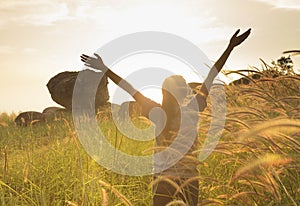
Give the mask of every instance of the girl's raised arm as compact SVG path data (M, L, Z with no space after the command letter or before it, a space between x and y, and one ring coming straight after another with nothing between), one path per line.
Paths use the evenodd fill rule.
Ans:
M83 61L84 62L86 66L94 68L103 72L117 85L130 94L136 101L138 103L143 107L142 109L142 113L145 113L146 116L153 106L159 106L159 104L154 102L147 98L141 93L137 90L128 82L124 79L119 76L107 67L103 62L101 58L98 54L94 53L96 57L96 58L83 54L81 56L81 61Z
M234 47L235 47L242 43L249 35L251 31L251 29L248 29L246 32L238 36L237 36L240 30L237 30L230 40L230 42L228 46L222 55L213 66L204 82L201 87L200 89L200 93L201 93L205 96L207 96L209 92L212 85L213 81L217 75L223 67L229 56Z

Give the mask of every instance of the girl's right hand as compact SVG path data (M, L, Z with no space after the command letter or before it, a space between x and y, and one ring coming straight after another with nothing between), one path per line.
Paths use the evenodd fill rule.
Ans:
M83 54L79 57L81 57L81 62L82 60L85 64L84 65L101 71L104 72L109 69L104 65L104 64L101 58L98 54L94 53L94 54L96 57L96 58L88 56L88 55Z

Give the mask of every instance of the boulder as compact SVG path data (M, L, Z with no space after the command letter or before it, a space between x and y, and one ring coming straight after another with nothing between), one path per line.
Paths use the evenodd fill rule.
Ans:
M76 81L76 97L77 105L91 105L93 100L95 100L95 109L96 109L107 104L109 97L107 86L108 83L106 75L101 72L95 72L89 69L78 72L70 72L68 71L60 73L55 76L51 78L47 84L47 87L51 95L51 98L57 103L65 108L70 111L72 110L72 103L74 87ZM99 82L100 78L102 80ZM92 89L95 88L95 90Z
M252 74L254 75L250 75L246 77L243 77L234 81L229 84L230 85L248 85L253 81L255 81L260 79L263 77L259 74ZM275 76L272 77L275 78Z
M33 111L26 111L28 112L23 112L18 115L15 119L14 121L16 125L21 126L27 126L32 125L46 121L42 113Z
M241 78L236 80L230 83L230 85L247 85L251 82L250 81L248 77L246 78L247 77L243 77Z
M56 119L57 118L61 118L71 113L69 112L71 111L66 110L68 109L57 107L47 107L49 108L45 108L42 113L46 121L51 121Z

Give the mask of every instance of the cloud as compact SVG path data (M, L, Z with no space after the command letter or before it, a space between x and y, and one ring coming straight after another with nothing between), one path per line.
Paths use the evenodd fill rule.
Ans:
M39 51L35 48L28 47L23 49L22 48L22 53L30 55L33 54L37 53Z
M100 0L91 0L87 1L83 0L74 1L70 0L63 1L57 0L26 0L28 1L20 0L16 0L12 1L0 1L0 27L12 25L22 25L45 26L51 26L58 22L67 21L80 21L78 22L94 20L109 21L106 19L101 19L97 18L102 11L106 12L107 9L115 10L122 9L130 4L125 1L121 1L113 0L108 2Z
M13 47L6 45L1 45L0 48L0 54L10 54L14 53L15 49Z
M299 0L257 0L257 1L269 4L273 6L275 8L283 9L300 10L300 7Z
M126 33L143 30L156 30L167 31L179 34L187 33L186 37L199 36L206 42L212 39L220 38L219 30L215 33L212 31L212 35L208 35L205 29L216 30L215 28L211 29L210 25L214 25L217 21L215 17L208 11L204 7L200 7L202 11L194 10L194 5L169 1L162 2L157 0L147 0L142 3L137 0L125 1L127 0L118 0L104 1L100 0L80 1L38 0L40 1L32 0L25 1L21 0L13 1L0 1L0 28L11 26L29 25L38 26L51 26L57 23L71 23L70 26L77 24L81 26L91 25L106 31L113 31L117 30L121 33ZM188 34L188 31L194 31L195 29L201 33ZM201 35L206 32L206 36Z
M53 1L47 0L35 1L31 0L27 1L18 0L14 1L0 1L0 12L1 10L0 19L0 26L8 25L13 24L26 25L28 24L40 26L48 26L58 21L68 19L68 8L66 3L61 3Z
M216 40L225 40L224 35L219 35L233 30L225 26L218 28L210 26L215 25L219 22L214 15L204 7L201 7L201 11L192 9L192 5L165 1L163 2L143 1L143 4L137 2L133 6L130 0L130 4L126 5L115 2L115 6L111 4L85 4L79 7L74 7L72 10L75 16L82 21L84 20L90 23L95 27L101 28L104 31L111 31L117 36L128 33L139 31L147 31L149 30L164 31L176 34L197 42L208 42Z

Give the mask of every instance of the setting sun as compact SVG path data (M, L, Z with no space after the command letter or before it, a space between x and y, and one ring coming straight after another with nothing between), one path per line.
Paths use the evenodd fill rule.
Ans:
M79 71L83 69L83 65L80 61L79 57L81 53L91 54L108 42L123 35L143 31L160 31L175 34L190 41L199 47L212 62L216 61L227 45L229 38L237 28L246 29L250 26L254 35L249 38L246 46L241 46L237 52L230 57L224 69L229 70L245 69L249 66L261 67L260 57L268 63L280 57L284 50L299 49L299 29L294 27L299 19L299 5L294 1L290 0L285 2L268 0L246 1L235 1L223 2L215 0L211 1L191 1L187 2L161 1L112 1L100 2L96 1L60 2L46 0L25 2L18 0L13 1L1 1L0 7L2 17L0 22L1 36L0 52L1 66L3 73L0 78L1 111L7 111L36 110L40 111L47 106L55 106L47 90L46 85L50 78L60 72L67 71ZM176 65L176 60L170 65L163 65L164 69L176 70L190 81L184 65ZM136 68L140 63L134 61L126 63L126 68L116 69L121 74L130 74L132 68ZM299 57L295 56L293 59L296 72L299 66ZM222 79L226 82L231 80ZM153 65L144 65L140 67Z

